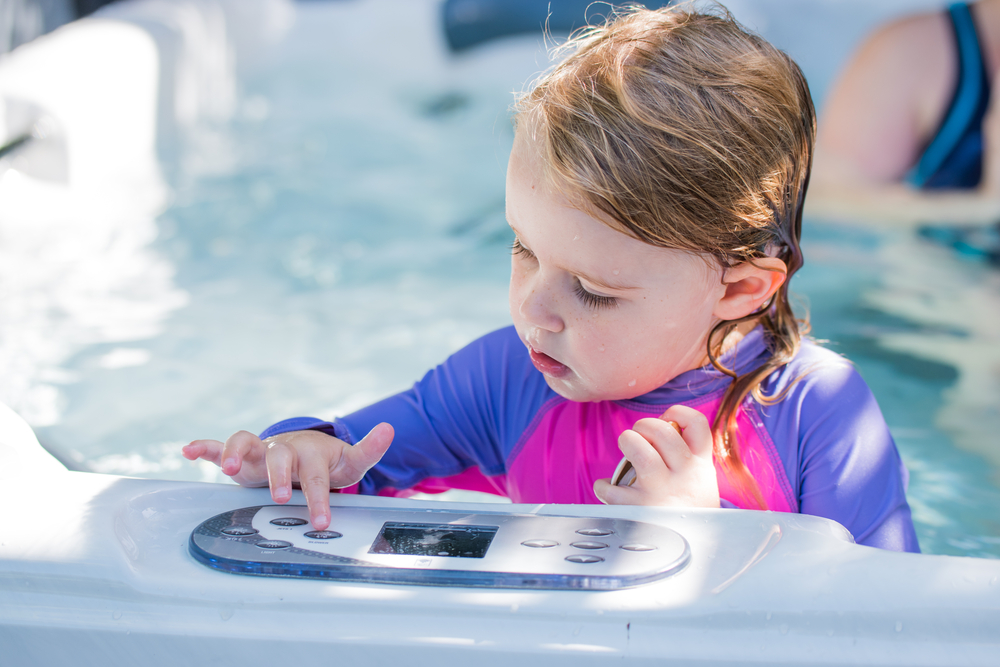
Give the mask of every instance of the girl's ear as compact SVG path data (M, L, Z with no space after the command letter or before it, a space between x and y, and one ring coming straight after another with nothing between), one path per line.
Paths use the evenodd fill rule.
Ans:
M757 310L783 284L787 276L787 267L782 259L766 257L741 263L726 269L723 274L724 294L717 303L713 315L722 320L735 320L750 314Z

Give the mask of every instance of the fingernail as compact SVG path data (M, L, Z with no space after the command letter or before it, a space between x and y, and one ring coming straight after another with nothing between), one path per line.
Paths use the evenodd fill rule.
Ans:
M288 500L291 496L291 490L287 488L280 488L275 490L274 495L274 499L279 501Z
M236 466L238 461L234 458L227 458L223 463L223 467L226 468L231 468Z

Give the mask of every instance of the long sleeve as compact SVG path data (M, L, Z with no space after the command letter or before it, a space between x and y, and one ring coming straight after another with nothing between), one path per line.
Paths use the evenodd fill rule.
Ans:
M453 477L456 487L480 489L502 494L508 453L527 427L539 405L552 396L542 376L533 369L524 348L511 326L487 335L452 355L443 363L430 371L411 388L332 422L308 418L295 418L270 426L262 437L304 428L320 430L350 443L358 442L374 425L384 421L392 424L396 435L384 457L366 476L359 489L361 493L378 493L388 489L403 490L417 487L422 481L433 480L434 491L443 489L440 480Z
M835 519L850 530L858 543L892 550L920 551L906 498L907 473L874 395L853 366L823 349L825 359L815 364L809 372L792 384L797 372L785 373L785 380L773 389L782 390L781 384L791 383L788 395L778 404L762 408L771 415L772 436L785 432L785 442L797 442L797 451L782 454L791 481L799 499L799 512ZM797 360L797 368L810 368L801 360Z

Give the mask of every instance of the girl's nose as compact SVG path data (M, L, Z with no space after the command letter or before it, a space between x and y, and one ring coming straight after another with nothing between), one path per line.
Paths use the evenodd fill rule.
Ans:
M532 326L555 333L561 332L564 327L564 323L557 310L557 299L550 286L537 276L523 286L523 295L519 308L519 312L525 322Z

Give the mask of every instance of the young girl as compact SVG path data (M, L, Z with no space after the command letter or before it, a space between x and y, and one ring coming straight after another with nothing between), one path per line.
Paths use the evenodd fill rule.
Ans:
M789 58L727 17L670 8L658 11L632 10L570 41L570 55L517 104L515 141L507 173L507 217L515 234L509 302L514 326L491 333L454 354L409 390L332 422L296 417L268 427L260 437L241 431L225 442L198 440L183 448L185 457L210 459L242 485L269 486L275 502L288 502L295 482L303 488L316 529L330 525L329 489L376 494L461 488L493 491L519 502L638 504L753 508L814 514L838 520L863 544L901 550L918 550L905 492L906 474L876 402L850 363L804 339L788 300L788 279L803 264L798 239L814 137L814 111L802 72ZM633 486L612 486L608 479L623 453L633 463L637 478Z

